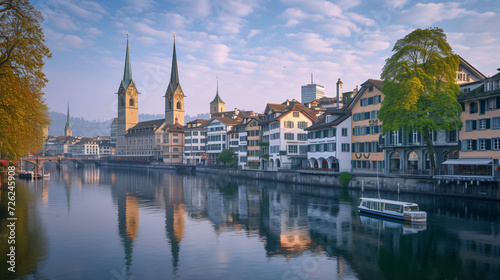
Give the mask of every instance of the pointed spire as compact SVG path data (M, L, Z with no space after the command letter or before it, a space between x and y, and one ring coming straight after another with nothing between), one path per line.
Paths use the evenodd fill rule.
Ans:
M219 95L218 90L218 76L217 78L217 86L216 95L214 99L211 103L217 102L218 103L224 103L225 105L225 102L223 102Z
M175 32L174 34L174 39L173 52L172 61L171 76L170 80L169 87L168 89L172 91L170 92L175 92L175 91L179 85L179 78L177 64L176 52L175 41Z
M125 64L123 78L122 82L125 89L128 88L128 87L132 81L132 71L131 67L129 51L129 47L128 32L127 33L127 40L126 51Z
M67 111L67 121L65 127L65 131L69 128L71 128L70 119L69 105L69 101L68 100Z

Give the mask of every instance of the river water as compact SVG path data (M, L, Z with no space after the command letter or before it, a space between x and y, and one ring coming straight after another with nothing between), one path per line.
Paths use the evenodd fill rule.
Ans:
M383 198L416 202L428 215L427 224L415 226L358 215L357 205L362 194L360 191L227 178L205 174L189 175L166 171L153 171L64 166L62 170L53 169L50 179L31 181L17 179L16 200L16 273L8 272L7 215L7 191L1 191L0 266L0 279L297 279L500 279L500 204L496 202L410 194L381 193ZM376 197L377 193L365 192L363 196Z

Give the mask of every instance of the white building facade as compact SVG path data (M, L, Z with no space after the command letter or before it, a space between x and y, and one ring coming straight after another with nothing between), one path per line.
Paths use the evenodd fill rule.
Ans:
M350 171L351 165L351 153L350 149L351 143L351 111L328 109L322 118L306 129L308 132L308 166L309 168L330 170L335 172Z

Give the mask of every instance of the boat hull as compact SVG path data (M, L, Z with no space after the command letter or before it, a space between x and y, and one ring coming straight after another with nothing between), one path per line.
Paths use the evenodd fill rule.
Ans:
M405 221L405 218L402 216L404 215L397 215L389 213L379 211L375 211L373 210L360 207L358 207L359 212L372 215L388 218L395 219L401 221Z

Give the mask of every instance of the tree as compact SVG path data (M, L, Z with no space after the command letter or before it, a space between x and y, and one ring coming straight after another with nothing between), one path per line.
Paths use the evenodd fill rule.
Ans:
M237 163L238 158L236 154L232 151L227 149L224 149L219 156L218 160L223 163L226 164L236 165Z
M347 172L341 172L339 176L339 181L342 186L344 188L348 186L348 185L352 179L352 177L351 173Z
M460 89L455 80L456 74L460 60L453 52L446 40L446 36L443 30L439 28L430 28L428 29L417 29L396 42L393 50L394 54L387 59L380 78L384 79L383 91L385 97L377 117L383 122L383 133L402 130L406 134L414 130L422 134L429 153L432 171L435 167L434 147L432 141L432 134L434 130L454 130L463 126L459 116L462 110L457 98L460 93Z
M48 109L45 103L42 90L45 86L47 80L42 70L45 58L51 58L50 50L44 45L44 35L39 22L43 20L41 13L34 8L27 0L0 0L0 115L3 119L0 123L0 157L7 157L12 158L32 152L38 152L43 145L43 131L50 123Z

